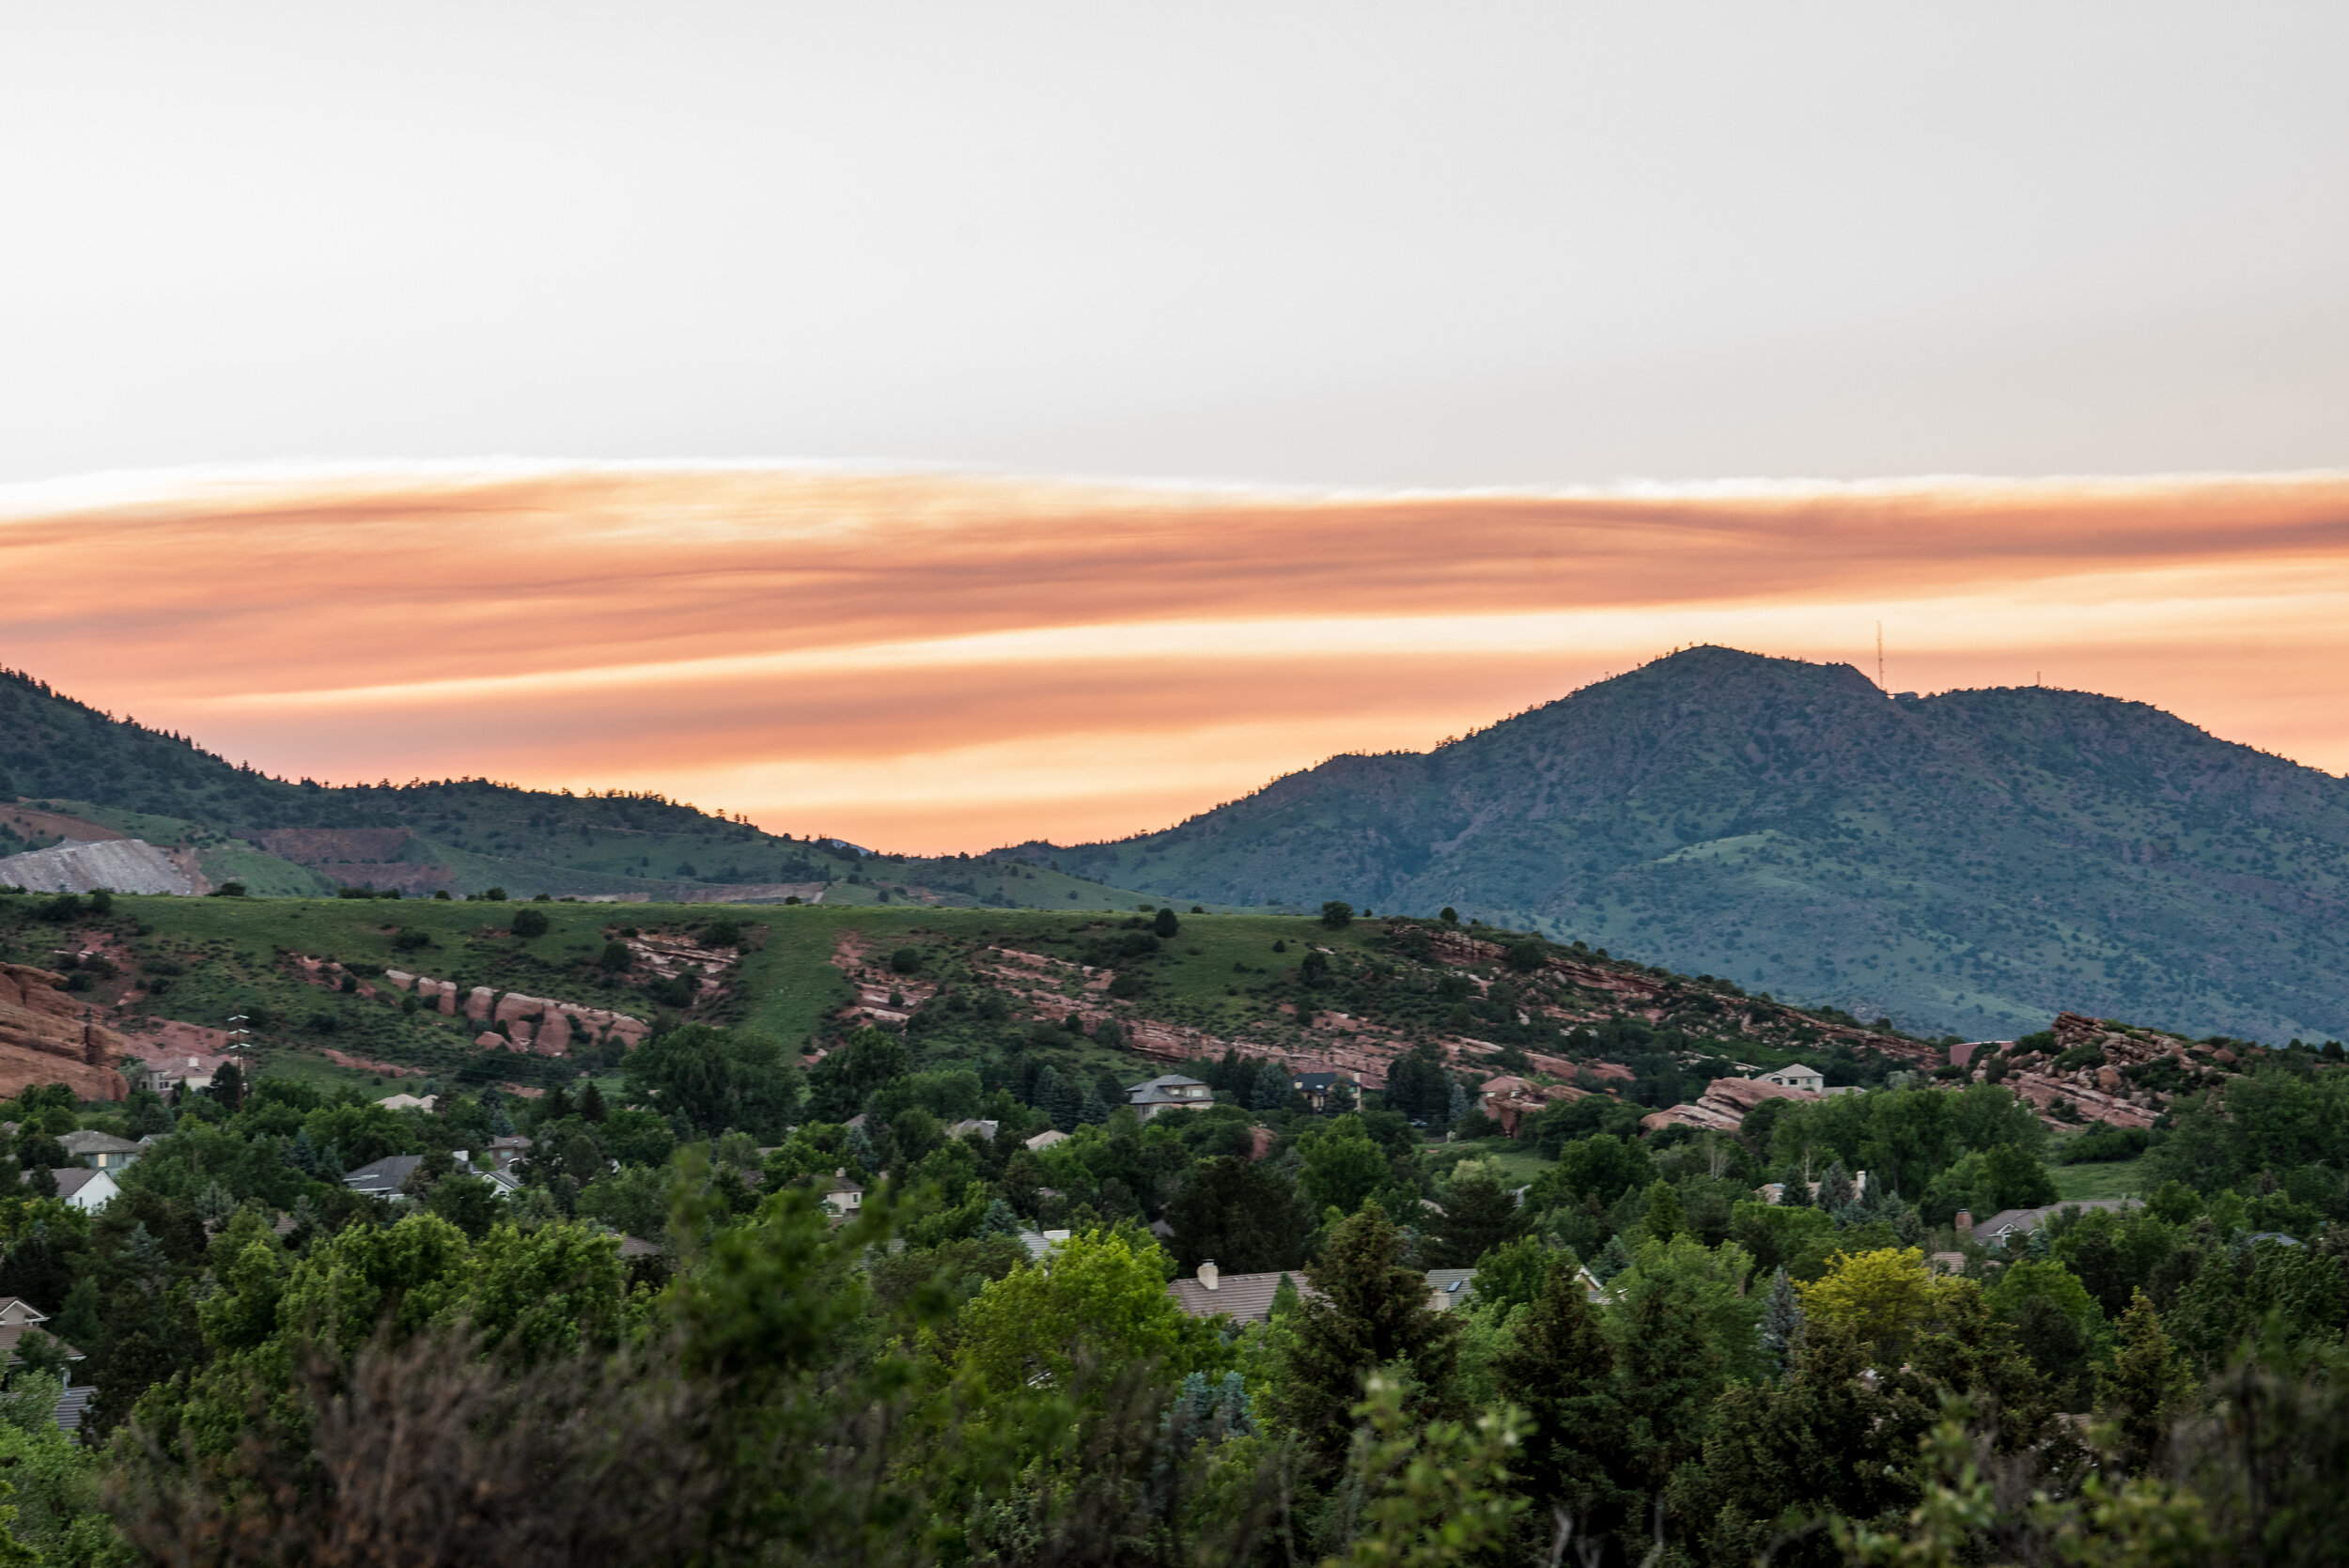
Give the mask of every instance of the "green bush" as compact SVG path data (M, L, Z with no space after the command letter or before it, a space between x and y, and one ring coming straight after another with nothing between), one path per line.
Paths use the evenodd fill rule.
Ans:
M526 907L517 911L510 924L511 933L517 938L530 939L545 935L551 928L551 921L546 913L535 908Z

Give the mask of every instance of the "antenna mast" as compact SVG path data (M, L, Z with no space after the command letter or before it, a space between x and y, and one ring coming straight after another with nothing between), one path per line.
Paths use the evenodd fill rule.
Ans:
M1878 683L1880 691L1885 689L1885 678L1882 625L1880 619L1876 624L1876 648L1878 671Z

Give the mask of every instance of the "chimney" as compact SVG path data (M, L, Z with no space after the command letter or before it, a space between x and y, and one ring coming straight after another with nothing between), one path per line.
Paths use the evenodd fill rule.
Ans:
M1956 1213L1954 1223L1956 1231L1962 1237L1971 1237L1973 1226L1973 1219L1969 1211L1962 1209Z
M1197 1271L1197 1279L1205 1290L1211 1292L1219 1291L1220 1271L1212 1259L1203 1261Z

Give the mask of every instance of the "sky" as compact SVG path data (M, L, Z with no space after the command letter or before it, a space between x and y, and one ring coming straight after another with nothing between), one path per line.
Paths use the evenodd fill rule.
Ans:
M915 849L1152 829L1339 750L1425 745L1692 640L1872 664L1881 618L1894 689L2046 679L2158 703L2231 737L2349 769L2336 551L2349 448L2348 8L2316 4L1573 4L800 5L97 4L13 16L0 67L0 661L294 777L490 774L532 784L650 787L763 821Z
M1471 495L1144 487L774 466L514 466L145 477L0 491L0 582L12 663L85 700L281 774L336 783L477 775L542 787L648 789L784 831L902 852L971 851L1043 836L1063 844L1159 828L1338 752L1423 748L1693 643L1853 664L1874 677L1879 623L1888 691L2043 683L2148 700L2232 739L2349 772L2339 672L2349 667L2349 474L2292 478L1716 485Z

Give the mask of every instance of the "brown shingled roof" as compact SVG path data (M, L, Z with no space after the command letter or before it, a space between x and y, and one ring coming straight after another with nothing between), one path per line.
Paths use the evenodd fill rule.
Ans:
M1209 1292L1195 1277L1174 1280L1165 1288L1187 1314L1200 1318L1227 1315L1239 1322L1266 1322L1284 1271L1221 1276L1217 1289ZM1309 1298L1318 1294L1299 1271L1285 1271L1285 1276L1293 1281L1301 1297Z

